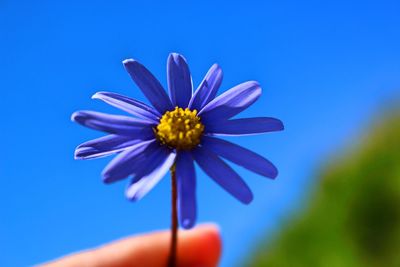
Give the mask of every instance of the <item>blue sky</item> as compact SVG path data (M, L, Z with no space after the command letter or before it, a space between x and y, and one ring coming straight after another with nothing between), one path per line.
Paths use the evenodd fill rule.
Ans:
M41 262L78 250L95 246L124 236L169 227L169 181L165 178L142 202L130 203L123 196L124 182L112 185L101 184L100 172L110 158L91 161L75 161L72 156L75 145L101 135L70 122L70 114L77 109L91 109L114 113L118 111L89 97L99 90L113 91L144 100L143 96L124 71L121 61L126 58L136 58L144 64L166 85L165 64L169 52L180 52L188 59L195 85L199 83L211 64L218 62L224 71L223 91L245 80L258 80L263 88L263 96L241 116L273 116L284 120L286 131L254 137L229 138L267 157L279 167L280 175L275 182L236 167L254 191L255 199L251 205L244 206L232 198L201 172L198 176L199 222L214 221L221 226L224 242L223 266L232 266L245 259L263 235L279 227L279 222L301 206L312 184L312 173L327 156L339 150L356 139L375 112L400 94L400 3L396 1L226 1L170 1L121 1L117 2L101 1L20 1L1 0L0 5L0 54L1 126L2 152L0 156L0 266L25 266Z

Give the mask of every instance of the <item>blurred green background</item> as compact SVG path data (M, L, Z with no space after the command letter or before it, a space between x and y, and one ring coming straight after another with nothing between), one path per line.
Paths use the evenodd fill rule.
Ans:
M278 231L267 241L263 242L255 255L248 260L246 266L276 266L302 267L317 266L340 267L347 266L400 267L400 110L395 111L391 110L380 115L369 128L365 130L365 134L351 143L324 166L316 177L312 191L302 210L298 211L293 217L287 218Z

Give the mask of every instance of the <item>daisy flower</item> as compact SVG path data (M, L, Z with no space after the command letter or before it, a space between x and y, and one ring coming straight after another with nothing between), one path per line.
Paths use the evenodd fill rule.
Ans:
M243 180L224 160L229 161L268 178L275 178L278 172L275 166L265 158L245 148L217 137L250 135L283 130L283 125L280 120L268 117L262 117L231 119L251 105L261 96L261 88L257 82L251 81L242 83L217 96L217 92L222 82L222 70L216 63L211 67L197 89L193 92L192 78L186 61L183 56L173 53L168 56L167 68L168 94L152 73L136 60L130 59L122 61L125 68L138 87L147 98L152 106L131 98L111 92L97 92L92 98L101 100L128 113L133 116L112 115L91 111L77 111L72 116L72 120L87 127L107 133L108 135L83 143L76 148L75 159L89 159L118 154L105 168L102 174L104 183L112 183L130 177L130 181L125 194L131 200L139 200L149 192L164 176L170 170L176 180L177 206L180 223L184 228L192 228L196 220L196 176L194 162L213 180L242 203L249 204L253 198L252 192Z

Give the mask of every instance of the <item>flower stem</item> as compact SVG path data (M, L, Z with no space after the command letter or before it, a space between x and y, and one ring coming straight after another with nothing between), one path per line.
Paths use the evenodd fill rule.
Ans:
M177 203L177 184L176 177L175 164L170 169L171 173L172 199L172 208L171 235L171 242L170 253L168 261L168 267L176 267L177 265L177 245L178 239L177 241L178 233L178 224Z

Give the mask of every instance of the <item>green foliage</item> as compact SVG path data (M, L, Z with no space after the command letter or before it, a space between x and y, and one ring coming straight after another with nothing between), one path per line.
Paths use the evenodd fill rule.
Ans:
M262 246L247 266L296 267L344 267L348 266L363 267L396 267L400 266L400 114L391 114L383 121L373 127L371 133L360 141L356 148L349 153L328 165L319 177L318 183L305 211L289 223L267 244Z

